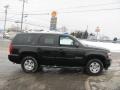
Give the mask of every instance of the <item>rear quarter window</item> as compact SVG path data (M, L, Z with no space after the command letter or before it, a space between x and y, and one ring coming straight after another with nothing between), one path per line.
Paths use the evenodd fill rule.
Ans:
M18 36L17 34L13 40L13 44L18 45L32 45L36 43L38 38L39 38L39 35L31 34L18 34Z

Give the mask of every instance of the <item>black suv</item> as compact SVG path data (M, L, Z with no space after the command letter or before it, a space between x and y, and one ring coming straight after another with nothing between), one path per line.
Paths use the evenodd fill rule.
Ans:
M44 66L48 66L65 67L83 67L85 72L91 75L96 75L100 74L105 68L107 70L111 63L110 52L110 51L104 49L89 47L90 46L85 46L81 43L76 38L72 36L67 34L49 33L20 33L22 34L17 34L10 44L9 49L10 54L8 56L9 60L15 63L20 64L23 70L24 71L28 73L29 72L36 72L40 67Z

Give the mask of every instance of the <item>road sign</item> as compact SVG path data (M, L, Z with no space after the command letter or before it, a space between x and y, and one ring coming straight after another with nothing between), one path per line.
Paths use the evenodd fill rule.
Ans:
M56 30L57 18L56 16L57 14L54 10L51 14L52 18L51 16L50 26L50 30Z

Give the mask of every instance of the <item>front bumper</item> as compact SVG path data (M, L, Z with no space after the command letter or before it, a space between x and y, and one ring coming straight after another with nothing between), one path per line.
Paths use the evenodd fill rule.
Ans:
M20 64L20 60L19 55L13 54L12 55L8 55L8 59L12 62L18 64Z
M105 60L104 68L107 70L111 65L112 59L109 59Z

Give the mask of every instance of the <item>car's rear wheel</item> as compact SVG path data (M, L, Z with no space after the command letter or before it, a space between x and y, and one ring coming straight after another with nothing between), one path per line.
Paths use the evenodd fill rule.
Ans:
M86 73L90 75L98 75L102 73L103 69L103 63L98 59L92 59L89 61L88 62L85 68Z
M21 66L24 72L28 73L35 72L38 70L39 66L39 65L36 59L32 56L26 56L22 59Z

